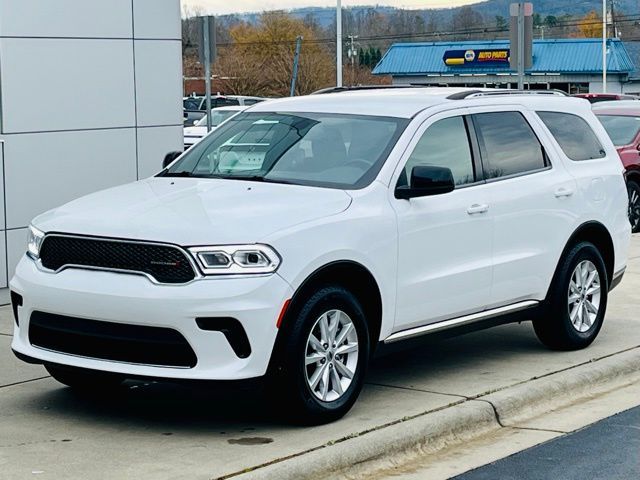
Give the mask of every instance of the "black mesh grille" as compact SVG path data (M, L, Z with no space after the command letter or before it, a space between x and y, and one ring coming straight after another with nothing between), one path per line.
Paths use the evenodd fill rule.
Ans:
M124 240L115 241L91 238L59 236L54 234L45 237L40 250L40 258L44 267L55 271L67 265L74 265L140 272L148 274L161 283L185 283L195 278L195 274L191 264L184 253L175 247L145 243L128 242Z
M193 368L197 362L195 353L184 337L177 331L169 328L124 324L84 319L34 311L31 316L29 326L29 340L32 345L58 352L100 359L150 365Z

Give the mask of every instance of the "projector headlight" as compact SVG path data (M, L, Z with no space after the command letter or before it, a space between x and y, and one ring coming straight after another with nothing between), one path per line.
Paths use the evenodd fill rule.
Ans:
M27 252L28 256L35 260L39 259L40 249L45 233L34 227L35 226L30 225L28 229L28 233Z
M200 267L205 275L244 274L265 274L275 272L281 263L281 258L275 250L267 245L255 244L249 245L209 246L188 248L190 252L196 259Z

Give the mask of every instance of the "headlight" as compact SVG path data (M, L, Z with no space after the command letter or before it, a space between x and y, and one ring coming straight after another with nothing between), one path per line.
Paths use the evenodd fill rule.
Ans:
M281 263L280 257L274 249L266 245L255 244L253 245L211 246L201 247L192 247L188 249L196 259L198 263L205 275L242 274L262 274L275 272Z
M28 234L27 253L32 259L37 260L39 257L40 247L44 238L45 233L34 227L35 226L30 225L28 229Z

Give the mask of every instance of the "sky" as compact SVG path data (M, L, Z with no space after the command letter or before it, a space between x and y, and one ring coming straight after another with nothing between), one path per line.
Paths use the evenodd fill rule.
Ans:
M299 8L299 7L336 6L336 0L181 0L183 7L194 8L202 8L204 13L215 15L248 12L259 12L267 10ZM452 7L479 2L480 0L365 0L342 0L343 6L369 5L379 4L405 8L441 8Z

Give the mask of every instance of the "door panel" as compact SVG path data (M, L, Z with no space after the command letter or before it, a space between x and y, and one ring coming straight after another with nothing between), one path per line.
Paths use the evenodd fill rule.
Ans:
M488 113L474 112L474 124L479 135L484 168L491 172L486 186L492 210L493 222L493 282L490 307L496 307L527 299L544 299L558 259L576 221L577 199L575 182L561 163L553 158L553 153L539 127L535 118L528 110L516 110Z
M492 217L487 191L483 183L474 183L472 154L473 148L469 143L465 123L460 116L456 122L442 115L433 117L419 130L407 151L408 155L401 163L392 184L406 182L410 175L410 167L417 165L436 165L451 168L458 185L452 193L408 200L390 199L397 215L399 238L396 331L453 317L483 310L490 296L491 284Z

